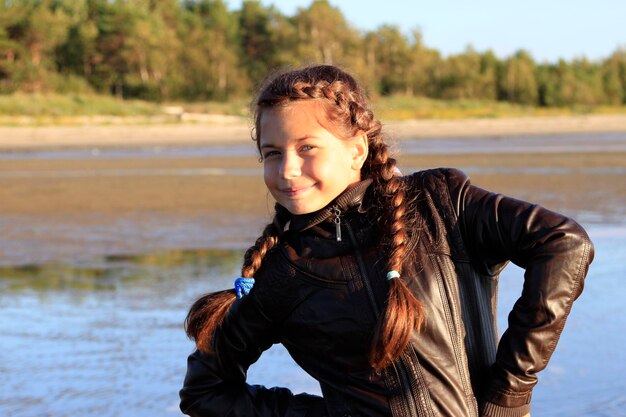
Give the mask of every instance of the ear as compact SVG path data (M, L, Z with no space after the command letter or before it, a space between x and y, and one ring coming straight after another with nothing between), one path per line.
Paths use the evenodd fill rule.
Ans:
M368 153L368 140L367 135L363 134L352 139L351 147L352 165L351 167L353 170L360 171L367 157Z

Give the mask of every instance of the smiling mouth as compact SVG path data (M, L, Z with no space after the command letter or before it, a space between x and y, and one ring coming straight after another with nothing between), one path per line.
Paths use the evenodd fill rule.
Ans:
M280 189L280 192L286 196L290 198L298 197L306 192L311 189L315 185L309 185L311 186L297 187L293 187Z

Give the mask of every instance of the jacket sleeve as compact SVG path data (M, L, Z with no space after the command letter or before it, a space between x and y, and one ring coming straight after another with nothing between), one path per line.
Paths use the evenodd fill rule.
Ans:
M259 358L262 352L268 349L277 338L276 330L270 318L266 316L255 296L255 288L250 294L235 302L214 336L214 354L205 354L197 350L188 357L188 369L180 395L181 400L180 407L183 413L196 417L252 416L293 417L310 417L323 415L323 403L320 397L304 394L294 395L287 388L267 388L260 386L246 384L247 368Z
M495 362L492 366L490 378L482 403L481 415L494 417L507 416L523 416L529 412L531 392L537 381L537 373L545 368L553 352L573 303L583 290L583 281L593 257L593 246L586 233L575 221L539 206L487 191L472 185L466 175L456 170L448 170L447 177L452 202L457 214L462 238L471 257L485 272L498 273L509 260L525 270L523 289L508 318L508 327L499 341Z

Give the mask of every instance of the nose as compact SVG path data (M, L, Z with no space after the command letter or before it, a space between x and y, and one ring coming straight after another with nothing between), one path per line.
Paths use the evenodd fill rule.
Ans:
M285 152L283 156L279 170L279 175L283 178L287 179L296 177L301 175L301 158L294 154L290 152Z

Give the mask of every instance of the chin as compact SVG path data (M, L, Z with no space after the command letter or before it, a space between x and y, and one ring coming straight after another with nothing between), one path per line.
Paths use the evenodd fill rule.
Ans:
M301 215L310 213L314 211L304 207L299 207L287 206L288 211L292 214L297 215Z
M289 212L295 215L299 215L311 213L317 211L325 206L320 206L309 204L282 204Z

